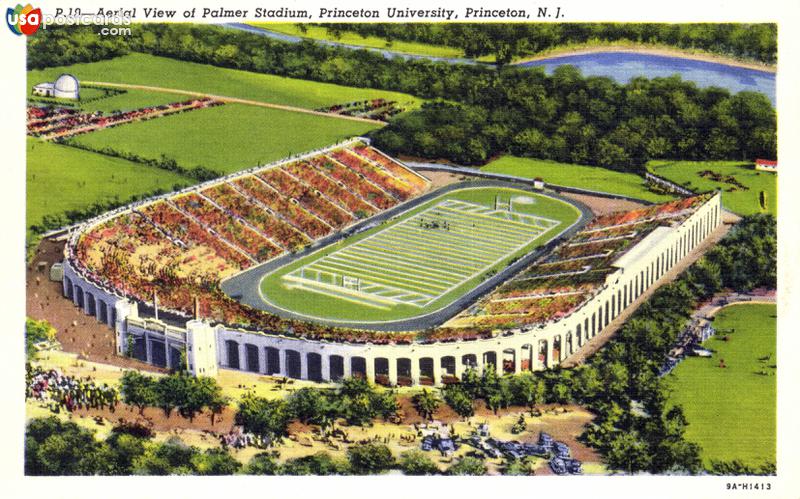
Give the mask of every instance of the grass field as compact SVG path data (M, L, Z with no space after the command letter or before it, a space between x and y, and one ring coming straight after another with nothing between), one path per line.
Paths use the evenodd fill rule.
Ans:
M152 86L193 91L312 109L352 101L376 98L383 98L396 101L401 105L410 109L420 105L421 100L410 95L397 92L349 87L224 68L138 53L134 53L110 60L37 70L28 72L28 86L47 81L52 81L62 73L69 72L82 80Z
M265 276L261 284L262 295L275 306L312 317L351 321L381 321L408 318L437 310L455 300L512 260L547 242L573 223L581 215L576 208L562 201L520 190L497 188L473 188L454 191L427 202L392 221L295 261ZM514 213L494 212L494 202L497 195L504 201L515 197ZM361 279L358 285L343 286L343 276Z
M43 142L29 138L27 142L26 201L26 226L39 223L45 215L57 215L69 210L83 209L95 202L118 200L123 202L138 194L151 192L158 188L170 190L177 185L182 187L195 182L178 174L155 168L148 167L124 160L84 151L57 144Z
M346 138L363 134L374 128L371 124L313 115L239 104L227 104L222 106L189 112L102 130L76 137L77 142L94 147L110 146L116 150L135 153L143 157L159 159L163 153L188 169L201 165L221 173L228 173L283 158L289 155L308 151L331 144Z
M463 50L457 48L423 43L395 40L390 43L384 38L373 36L364 37L357 33L344 30L339 37L335 37L325 26L307 26L305 31L301 31L296 23L255 23L247 23L256 27L283 34L314 40L327 40L349 45L389 50L393 52L407 54L449 58L465 58Z
M597 167L561 163L550 161L510 156L506 156L491 162L482 168L483 171L513 175L529 178L541 177L545 182L554 184L587 189L629 196L655 202L662 202L673 198L669 196L653 193L646 188L643 178L631 173L624 173Z
M106 113L114 111L124 111L181 101L188 98L181 95L133 89L121 94L103 97L103 92L97 88L83 87L81 91L81 101L66 99L32 99L31 103L35 105L65 105L71 108L81 109L87 112L100 111Z
M763 213L777 214L777 175L769 172L759 172L753 169L753 163L743 162L721 161L712 162L672 161L650 161L647 166L649 170L658 175L697 191L703 191L722 188L722 204L728 209L740 215ZM732 176L748 190L723 181L719 181L699 175L706 170L725 176ZM759 198L761 190L767 193L767 205L765 210L761 207ZM730 191L731 187L737 190Z
M763 304L731 305L717 314L714 325L717 330L736 328L726 343L718 335L705 342L704 346L715 351L713 358L690 357L683 361L668 378L673 391L670 397L670 403L682 405L689 423L686 438L701 445L703 462L707 465L713 460L740 460L746 464L757 466L767 461L776 462L776 370L770 366L776 365L776 306ZM727 368L718 367L720 359L724 359ZM768 360L758 360L768 355ZM757 374L763 371L769 375Z

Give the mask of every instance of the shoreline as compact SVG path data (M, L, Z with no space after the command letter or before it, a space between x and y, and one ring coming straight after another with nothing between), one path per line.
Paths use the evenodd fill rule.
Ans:
M615 45L596 45L592 46L556 48L545 53L523 58L510 64L514 66L532 62L536 62L561 57L586 55L595 53L606 52L632 53L680 58L712 63L775 74L777 74L777 66L754 61L748 62L736 59L732 57L708 53L698 53L676 48L642 45L637 46Z

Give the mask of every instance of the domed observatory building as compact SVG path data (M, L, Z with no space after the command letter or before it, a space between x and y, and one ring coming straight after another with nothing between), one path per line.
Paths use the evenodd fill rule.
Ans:
M33 87L32 93L37 96L61 98L79 100L80 87L78 79L74 76L70 74L62 74L57 78L55 82L47 82L38 84Z

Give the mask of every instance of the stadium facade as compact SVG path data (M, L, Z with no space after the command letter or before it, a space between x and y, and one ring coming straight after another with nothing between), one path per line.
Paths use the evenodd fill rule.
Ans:
M195 375L215 376L219 368L325 382L355 375L386 384L440 384L448 377L460 378L467 368L485 369L490 365L500 373L552 368L583 348L616 318L637 304L637 300L696 248L721 224L722 210L719 193L704 196L678 213L647 212L650 223L645 230L633 231L632 243L614 257L604 278L581 303L566 314L540 323L496 328L489 337L440 341L422 341L403 344L314 340L268 331L255 331L195 318L161 317L147 304L100 283L76 263L73 250L76 240L91 228L130 210L130 206L106 214L83 225L73 233L65 251L63 266L63 292L75 305L116 331L117 354L132 356L149 363L173 369L185 367ZM602 241L621 237L611 234Z

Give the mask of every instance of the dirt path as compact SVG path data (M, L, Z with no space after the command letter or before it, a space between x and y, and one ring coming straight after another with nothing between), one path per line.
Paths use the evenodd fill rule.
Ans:
M237 103L294 112L297 112L321 116L361 122L385 126L386 122L365 118L331 113L327 113L299 107L277 104L226 96L221 96L207 93L176 89L141 85L125 84L105 82L85 81L84 84L117 88L142 90L155 92L170 93L200 97L208 97L220 101L228 103Z
M57 338L65 351L79 354L81 358L122 367L133 367L143 370L162 372L159 368L129 358L116 355L115 336L111 328L99 322L93 317L87 315L70 301L62 297L62 283L50 281L48 274L50 266L54 263L62 261L64 243L43 239L39 245L35 256L26 269L26 315L37 320L45 319L57 329ZM41 262L45 262L46 270L40 271L37 266Z
M584 363L586 359L602 348L616 333L625 323L630 316L637 310L639 306L650 298L655 291L665 284L671 282L696 261L728 233L733 224L739 221L739 217L729 212L723 211L723 223L676 265L665 274L652 286L648 289L596 336L588 341L586 345L563 361L559 366L567 368L575 367Z

